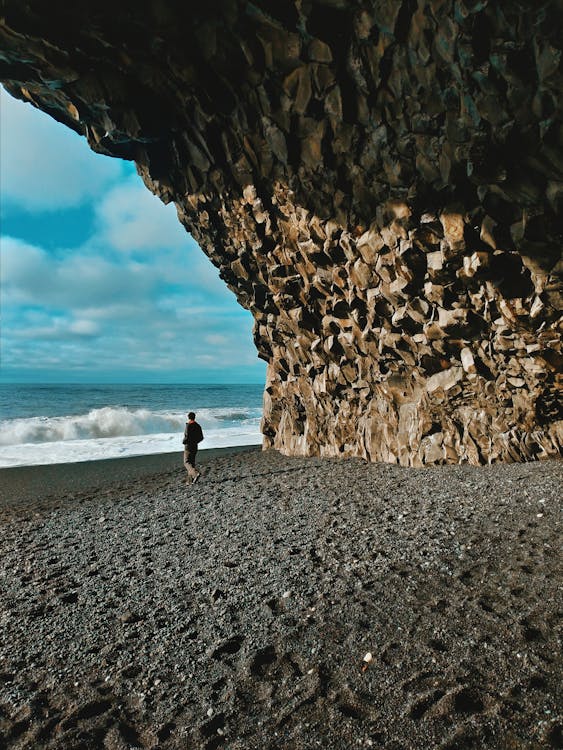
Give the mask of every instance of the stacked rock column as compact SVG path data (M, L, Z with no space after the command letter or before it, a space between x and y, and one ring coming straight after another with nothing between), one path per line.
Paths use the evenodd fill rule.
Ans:
M323 220L295 204L292 191L278 183L267 210L255 187L248 185L241 196L220 209L231 244L229 253L208 250L227 282L239 293L255 317L255 339L260 354L268 363L263 422L264 444L291 455L352 456L416 466L432 463L466 462L474 464L556 456L563 438L558 413L559 318L543 301L550 275L530 272L516 251L499 248L488 216L478 224L456 206L416 216L408 204L394 200L381 206L368 230L351 230L333 219ZM197 210L189 223L198 226Z

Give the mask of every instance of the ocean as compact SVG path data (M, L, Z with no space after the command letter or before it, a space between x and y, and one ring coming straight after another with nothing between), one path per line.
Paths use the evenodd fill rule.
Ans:
M76 384L0 384L0 467L64 463L158 453L182 451L182 438L187 411L195 411L204 433L204 440L200 445L201 449L262 443L261 426L263 385L165 385L143 384L138 385Z

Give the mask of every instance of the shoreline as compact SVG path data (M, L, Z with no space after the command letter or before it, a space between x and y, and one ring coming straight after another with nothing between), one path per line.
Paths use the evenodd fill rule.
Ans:
M182 450L167 453L149 454L75 462L8 467L0 467L0 508L7 503L14 504L46 499L60 495L106 490L123 483L150 477L177 469L185 474ZM201 449L197 453L197 462L204 466L215 458L233 453L261 450L260 443L251 445Z

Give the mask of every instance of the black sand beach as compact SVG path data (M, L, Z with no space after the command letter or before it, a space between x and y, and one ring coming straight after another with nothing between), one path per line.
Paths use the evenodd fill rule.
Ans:
M299 459L251 448L200 453L204 475L197 485L185 485L180 455L0 471L0 748L108 749L147 748L266 748L507 749L562 747L561 687L560 508L562 465L560 461L482 467L457 466L415 470L354 460Z
M116 489L116 485L120 486L127 482L149 477L153 479L160 475L182 466L182 454L177 452L82 462L78 463L43 465L0 469L0 508L5 504L12 507L20 502L36 501L42 503L50 503L58 498L85 491ZM207 449L199 451L198 458L206 463L218 456L249 450L250 446Z

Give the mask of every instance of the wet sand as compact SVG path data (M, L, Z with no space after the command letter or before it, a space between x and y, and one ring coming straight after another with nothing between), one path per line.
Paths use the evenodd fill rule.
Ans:
M153 479L174 469L182 471L183 453L177 452L63 464L55 464L8 468L0 469L0 509L4 503L11 506L32 501L43 503L55 502L57 498L86 491L116 489L116 485L121 487L125 483L147 477ZM255 445L237 447L205 449L199 451L197 460L204 465L218 456L255 449Z
M240 750L269 748L506 749L562 747L560 503L563 471L561 461L476 468L459 466L414 470L355 461L288 458L253 448L200 454L204 476L196 485L186 485L179 455L0 471L0 748L108 749L149 748L222 748Z

